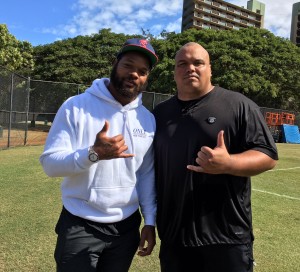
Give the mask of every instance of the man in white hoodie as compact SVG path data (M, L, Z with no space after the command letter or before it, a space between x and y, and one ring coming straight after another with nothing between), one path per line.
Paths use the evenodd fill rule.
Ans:
M136 251L141 256L150 255L155 245L156 196L154 182L153 139L156 127L155 120L151 112L142 105L142 93L146 88L149 73L158 60L154 49L147 40L134 38L126 41L117 56L110 78L96 79L91 86L82 94L70 98L60 107L50 130L40 161L46 174L52 177L64 177L61 186L63 208L55 229L57 236L57 242L54 254L58 272L90 272L94 271L109 272L123 272L128 271ZM144 225L140 232L141 217L140 210L144 220Z

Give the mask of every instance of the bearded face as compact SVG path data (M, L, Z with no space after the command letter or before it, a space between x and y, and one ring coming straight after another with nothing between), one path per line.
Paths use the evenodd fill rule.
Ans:
M146 90L147 85L147 81L141 81L137 76L130 72L124 73L124 69L121 64L121 68L119 70L120 63L120 59L113 67L110 77L110 81L115 90L119 95L125 99L133 100L142 92Z

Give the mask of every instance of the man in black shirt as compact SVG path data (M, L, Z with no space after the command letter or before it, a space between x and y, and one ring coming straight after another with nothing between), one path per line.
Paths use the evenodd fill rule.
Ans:
M160 260L162 272L190 272L194 271L209 272L245 272L253 271L253 239L251 201L251 188L250 177L261 173L275 167L278 156L276 146L258 106L242 94L212 85L209 53L197 43L191 42L183 46L177 53L175 59L175 79L177 86L177 94L168 100L159 104L154 110L157 124L156 136L154 141L158 213L157 218L158 233L161 241Z

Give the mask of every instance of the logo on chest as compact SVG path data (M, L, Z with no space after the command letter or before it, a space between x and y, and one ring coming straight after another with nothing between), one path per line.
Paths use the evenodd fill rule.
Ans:
M212 124L216 122L216 117L208 117L207 119L207 123L210 124Z
M138 128L134 128L133 131L133 137L140 137L144 138L148 135L146 135L146 131L144 129Z

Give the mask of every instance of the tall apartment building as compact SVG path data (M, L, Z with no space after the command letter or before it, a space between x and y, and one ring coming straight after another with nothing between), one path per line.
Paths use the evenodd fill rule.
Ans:
M215 29L222 30L246 28L248 27L263 28L265 9L265 4L255 0L247 1L247 8L237 6L222 0L183 0L182 24L181 29L182 32L190 28L203 29Z
M292 12L291 29L290 40L298 46L300 46L300 2L296 3L294 3L293 6Z

